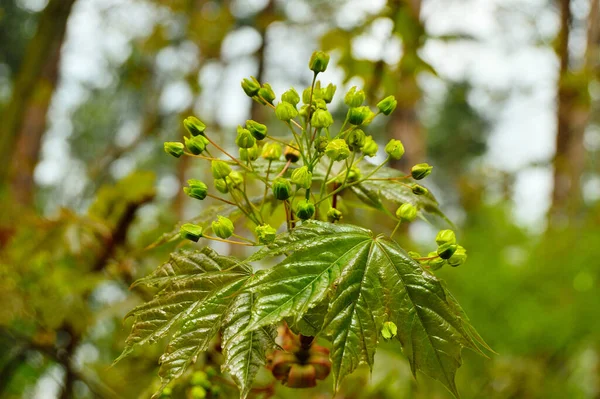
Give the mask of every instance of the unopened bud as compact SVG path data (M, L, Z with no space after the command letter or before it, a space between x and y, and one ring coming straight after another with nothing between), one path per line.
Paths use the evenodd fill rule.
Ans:
M185 223L187 224L182 225L179 233L182 238L190 240L197 243L199 239L203 236L202 231L203 230L201 226L189 223Z
M346 142L342 139L334 139L328 143L325 150L325 154L333 161L339 161L347 159L350 155L350 151Z
M349 147L352 151L356 151L363 147L365 143L366 139L364 131L360 129L352 129L348 134L346 138Z
M428 261L428 265L430 268L430 269L434 271L439 269L445 265L447 261L446 260L441 258L442 257L438 257Z
M411 174L412 178L416 180L420 180L426 177L431 174L433 167L426 163L420 163L415 165L414 165L411 170Z
M188 187L184 187L185 194L192 198L200 200L204 200L206 197L208 192L208 188L206 184L199 180L194 179L190 179L187 183L188 183Z
M348 112L348 121L350 124L358 126L368 121L373 114L369 107L365 106L360 106L362 107L350 108Z
M204 136L199 135L192 138L184 137L185 145L190 152L195 155L200 155L206 148L209 142Z
M220 192L224 194L227 194L229 191L229 186L225 179L218 179L214 181L214 185L216 189Z
M376 155L378 151L378 145L373 139L370 135L365 138L365 141L361 149L361 150L365 156L372 157Z
M296 148L292 147L292 145L296 146L297 144L293 142L291 143L285 147L284 154L285 159L293 163L297 162L300 158L300 152Z
M229 238L233 234L234 226L231 220L225 217L218 215L218 220L212 222L212 230L216 236L225 239Z
M311 99L311 87L307 87L303 92L302 95L302 100L303 104L308 105L310 105ZM314 91L313 94L314 96ZM314 101L314 98L313 99Z
M296 208L296 215L302 220L307 220L311 218L314 214L315 212L315 205L311 202L305 199L300 201L299 201Z
M388 321L384 323L381 332L383 338L387 340L394 338L397 334L397 327L394 322Z
M255 228L255 232L260 243L265 244L269 244L273 242L275 240L276 236L276 231L274 228L267 224L263 225L260 225Z
M292 188L290 182L286 178L278 177L273 180L272 185L272 190L275 198L279 200L284 200L288 199L291 195Z
M335 208L332 208L328 210L327 214L327 218L329 222L334 223L338 221L343 217L342 212Z
M467 259L467 255L466 250L465 248L459 245L458 245L456 250L448 260L448 262L452 267L456 267L461 265L465 263Z
M403 222L411 222L415 219L417 215L417 211L416 207L409 203L403 203L396 211L396 216Z
M189 133L193 136L204 135L204 132L206 128L206 125L201 121L197 118L193 116L188 116L190 117L185 118L183 122L184 126Z
M456 244L445 243L438 247L437 252L440 258L445 259L449 259L456 251L458 247Z
M309 69L313 71L316 74L325 71L328 65L330 58L328 54L322 51L315 51L312 55L309 62Z
M184 152L184 144L179 142L164 142L164 148L165 152L177 158L179 158Z
M270 161L274 161L279 160L282 154L282 149L280 144L279 143L271 142L267 142L269 143L265 143L263 147L261 156L265 159Z
M282 101L287 102L291 104L295 107L300 101L300 97L296 90L293 87L282 94L281 99Z
M401 140L391 139L385 147L385 151L392 159L397 160L401 159L404 154L405 150Z
M302 166L292 172L291 177L291 182L301 188L307 189L311 187L312 181L312 173L309 171L307 166Z
M276 96L269 83L264 83L258 92L258 96L265 100L267 102L271 104L273 104L274 99L275 100Z
M439 245L447 244L447 243L451 244L455 244L456 242L456 237L454 231L450 230L451 229L447 229L445 230L440 230L437 235L435 239L435 240L439 247Z
M428 190L424 187L420 185L416 184L413 184L411 188L412 188L412 190L413 194L418 195L426 195L428 192Z
M347 182L351 183L358 181L362 177L362 173L360 169L356 166L351 166L349 173L348 171Z
M299 114L300 116L304 118L308 118L311 107L308 105L303 105L300 107Z
M346 94L344 98L344 102L347 106L351 108L355 108L361 106L365 100L365 94L363 90L359 90L356 86L353 86Z
M253 147L256 143L256 139L249 130L242 127L238 125L237 132L237 136L235 142L238 147L243 148L249 148Z
M299 114L295 107L291 104L287 102L280 102L275 109L275 113L278 119L284 121L288 121L294 118Z
M213 175L215 179L223 179L227 177L232 171L231 167L225 162L219 160L215 160L211 162L211 170Z
M412 251L408 251L407 253L411 258L417 260L415 259L421 258L421 256L418 252Z
M257 159L260 154L260 150L257 144L256 144L252 147L247 149L245 148L241 148L239 149L240 159L244 161L253 161Z
M314 143L314 147L317 152L320 153L324 152L329 142L327 138L323 136L320 136L315 139Z
M243 183L244 179L243 175L240 172L236 171L232 171L225 179L226 182L229 188L236 188L240 186Z
M246 123L246 128L249 130L256 140L262 140L266 137L267 133L267 126L259 123L253 120L247 120Z
M251 76L253 77L243 79L241 83L241 85L243 89L247 96L252 97L258 94L258 93L260 89L260 84L255 77Z
M326 88L322 89L321 90L321 96L323 100L327 103L331 103L336 91L336 86L330 83Z
M394 96L389 96L381 100L377 105L378 109L385 115L388 115L394 111L397 105L397 102Z
M333 124L333 120L332 116L329 111L321 109L316 109L311 118L311 125L316 128L327 128Z

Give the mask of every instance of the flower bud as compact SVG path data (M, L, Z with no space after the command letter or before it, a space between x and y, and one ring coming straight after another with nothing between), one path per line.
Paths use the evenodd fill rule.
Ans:
M248 129L245 129L240 126L238 126L237 131L237 136L235 142L238 147L243 148L249 148L253 147L256 143L256 139Z
M362 177L362 173L360 169L356 166L351 166L349 173L348 171L347 182L351 183L358 181Z
M273 242L275 240L276 236L276 231L274 228L267 224L263 225L260 225L255 228L255 232L257 236L260 243L265 244L269 244Z
M309 114L309 110L312 108L308 105L302 105L299 111L299 115L304 118L308 118Z
M347 106L351 108L355 108L361 106L365 100L365 94L363 90L358 90L356 86L353 86L346 94L344 98L344 102Z
M368 120L372 115L372 111L366 106L360 106L362 107L350 108L348 112L348 120L350 124L358 126L368 121Z
M361 146L361 150L365 156L372 157L376 155L378 151L378 144L373 140L372 136L368 135L370 136L366 136L365 141L362 147Z
M226 182L229 188L236 188L240 186L243 183L244 179L243 175L240 172L236 171L232 171L225 179Z
M461 265L465 263L467 259L467 255L466 250L465 248L459 245L457 245L457 249L456 250L448 260L448 262L452 267L456 267Z
M276 96L269 83L264 83L258 92L258 96L259 96L267 102L271 104L273 104L274 99L275 100Z
M229 192L229 188L228 184L225 179L218 179L214 181L214 185L216 189L220 192L224 194L226 194Z
M393 159L397 160L401 159L405 152L404 147L401 141L395 139L391 139L385 147L385 152Z
M197 243L199 239L203 236L202 231L203 230L201 226L189 223L185 223L187 224L182 225L179 233L182 238L190 240Z
M184 152L184 144L179 142L164 142L164 148L165 152L177 158L179 158Z
M455 234L452 230L448 229L444 230L440 230L437 235L435 239L435 240L438 245L439 246L447 243L452 244L456 244L456 238Z
M260 89L260 84L255 77L251 76L249 80L246 78L242 80L241 85L243 89L247 96L252 97L258 94L258 93Z
M394 111L397 105L397 101L396 101L395 97L390 95L382 100L377 104L377 106L381 113L385 114L383 115L388 115Z
M200 155L206 148L209 143L208 139L203 136L199 135L191 138L185 137L184 138L185 145L190 152L195 155Z
M333 120L332 116L329 111L321 109L317 109L312 115L311 120L311 125L316 128L327 128L333 124Z
M263 147L261 156L265 159L270 161L274 161L279 160L282 154L282 149L280 143L270 142L269 143L265 143Z
M325 150L325 154L332 160L336 161L340 161L348 158L350 154L350 151L346 142L342 139L334 139L328 143Z
M397 327L394 322L388 321L384 323L381 332L383 338L387 340L394 338L397 334Z
M201 121L197 118L193 116L188 116L190 117L185 118L183 122L184 126L189 133L193 136L195 136L204 135L204 132L206 128L206 125Z
M302 166L292 172L291 177L291 182L301 188L307 189L311 187L312 181L312 173L309 171L307 166Z
M293 87L282 94L281 99L284 103L285 102L292 104L295 108L300 101L300 97L296 90Z
M284 200L288 199L291 195L292 188L290 182L286 179L282 177L278 177L273 180L272 185L272 190L275 198L279 200Z
M352 151L356 151L363 147L366 141L366 137L364 131L360 129L352 129L348 134L346 138L349 147Z
M245 148L241 148L239 149L240 159L244 161L253 161L257 159L260 154L260 150L257 144L256 144L252 147L247 149Z
M294 163L298 161L300 157L300 151L296 149L289 145L285 147L284 154L285 159ZM289 143L292 145L298 145L294 142Z
M331 103L336 91L336 86L330 83L327 87L321 90L321 96L323 100L327 103Z
M302 96L302 100L303 104L308 105L310 105L311 99L311 87L307 87L307 88L303 90ZM313 94L314 96L314 93Z
M327 218L329 222L334 223L338 221L343 217L342 212L335 208L332 208L328 210L327 214Z
M253 120L247 120L246 123L246 128L249 130L256 140L262 140L266 137L267 133L267 126L259 123Z
M428 265L430 268L430 269L434 271L439 269L445 265L447 261L446 260L441 258L442 257L438 257L428 261Z
M291 104L287 102L280 102L275 109L275 113L278 119L284 121L288 121L294 118L299 114L295 107Z
M309 62L309 69L313 71L316 74L325 71L328 65L330 57L328 54L322 51L315 51L312 55Z
M403 203L396 211L396 216L403 222L411 222L415 219L417 215L417 211L416 207L409 203Z
M322 136L320 136L316 138L314 142L314 146L315 150L319 153L323 153L325 150L329 142L327 138Z
M408 251L407 253L411 258L417 260L415 259L421 258L421 256L418 252L412 251Z
M215 179L223 179L229 175L232 171L231 167L226 163L226 162L218 160L213 160L211 163L211 170L213 175Z
M445 260L450 258L456 251L458 247L456 244L454 244L447 243L439 246L437 250L437 254L438 254L440 258L445 259Z
M199 180L193 179L187 180L188 186L183 188L185 194L192 198L200 200L204 200L206 197L208 192L208 188L206 184Z
M426 177L431 174L433 167L426 163L420 163L415 165L414 165L411 170L411 174L412 178L416 180L420 180Z
M212 230L216 236L225 239L229 238L233 234L234 226L231 220L225 217L218 215L218 220L212 222Z
M413 194L418 195L426 195L428 192L428 190L424 187L420 185L416 184L413 184L412 186L412 190Z
M305 199L298 202L296 209L296 214L299 218L303 220L307 220L309 219L314 215L315 211L315 205L311 202Z

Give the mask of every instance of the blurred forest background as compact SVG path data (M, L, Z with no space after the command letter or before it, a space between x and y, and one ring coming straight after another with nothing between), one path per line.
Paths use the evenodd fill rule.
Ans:
M469 251L469 260L462 268L439 271L483 337L499 353L487 359L465 352L457 383L464 398L600 398L600 12L598 0L72 0L0 0L0 398L148 398L157 386L157 360L163 348L160 343L109 368L123 347L129 327L122 316L149 293L127 287L165 260L173 245L143 250L177 223L199 213L199 207L182 195L182 181L207 173L189 162L166 156L161 142L176 140L182 135L181 118L194 113L232 143L236 125L251 117L262 122L272 117L244 96L238 82L249 75L271 83L277 94L291 85L302 91L312 77L306 66L313 49L329 51L333 60L322 78L338 85L337 111L345 91L352 85L363 86L372 105L386 94L394 94L400 104L387 123L373 126L369 132L381 142L400 137L408 151L399 169L425 161L435 166L428 184L457 228L459 239ZM337 398L451 398L440 384L421 375L416 383L397 345L385 344L378 351L372 376L366 368L348 378ZM294 391L274 383L263 373L252 397L331 397L331 383L325 382L310 390ZM220 387L222 397L235 397L236 389L218 372L219 354L215 347L194 368L208 372L211 385ZM426 251L438 229L423 222L412 225L403 241ZM190 376L177 382L178 397L190 397ZM380 215L367 226L377 230L387 223Z

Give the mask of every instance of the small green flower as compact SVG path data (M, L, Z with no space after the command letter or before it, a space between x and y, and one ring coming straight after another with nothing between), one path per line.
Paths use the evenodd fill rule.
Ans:
M223 161L217 160L213 160L211 163L211 170L214 178L217 179L223 179L227 177L232 171L231 167L225 162Z
M315 51L312 55L309 62L309 69L313 71L316 74L325 71L328 65L330 58L329 54L322 51Z
M206 125L201 121L197 118L193 116L188 116L190 117L185 118L183 122L184 126L189 133L193 136L195 136L204 135L204 132L206 128Z
M373 114L368 106L361 106L354 108L350 108L348 112L348 122L353 125L358 126L368 121Z
M225 179L218 179L214 181L215 188L220 192L224 194L226 194L229 192L229 188L228 184Z
M349 147L352 151L356 151L363 147L366 141L366 137L364 131L360 129L354 129L349 132L346 138Z
M415 165L414 165L411 170L411 174L412 178L416 180L420 180L426 177L431 174L433 167L426 163L420 163Z
M258 94L258 93L260 89L260 84L255 77L251 76L249 80L246 78L242 80L241 85L243 89L247 96L252 97Z
M312 181L312 173L309 171L307 166L302 166L292 172L291 177L291 182L301 188L307 189L311 187Z
M383 326L381 332L383 338L387 340L394 338L397 334L397 327L394 322L388 321L383 324Z
M321 97L325 102L326 103L331 103L336 91L336 86L330 83L326 88L321 89Z
M256 139L249 130L242 127L238 125L237 132L237 136L235 141L236 145L240 148L245 148L247 149L253 147L256 143Z
M188 186L183 188L185 194L192 198L200 200L204 200L206 197L208 192L208 188L206 184L199 180L193 179L187 180Z
M243 175L239 172L237 171L233 171L224 179L227 184L229 188L236 188L240 187L244 180L244 179Z
M184 144L179 142L164 142L164 148L165 152L177 158L181 157L182 154L183 156L184 150Z
M185 137L184 138L185 145L190 152L195 155L200 155L206 148L209 143L208 139L202 135L198 135L191 138Z
M316 138L314 142L314 146L315 150L319 153L323 153L328 145L329 141L326 137L322 136L320 136Z
M279 200L284 200L288 199L291 195L292 190L291 183L286 179L282 177L278 177L273 180L272 185L272 190L275 198Z
M400 140L392 139L391 139L385 147L385 151L392 159L397 160L401 159L405 152L404 146Z
M348 107L353 108L360 107L364 103L365 99L365 94L363 90L359 90L356 86L353 86L346 94L344 98L344 102Z
M344 160L348 158L350 154L350 151L346 142L342 139L334 139L327 144L325 151L325 153L331 160L338 161Z
M273 104L274 99L275 100L276 96L269 83L264 83L258 92L258 96L265 100L267 102L271 104Z
M296 207L296 214L299 218L303 220L307 220L309 219L314 215L315 211L315 205L311 202L305 199L300 201L299 201Z
M185 223L187 224L182 225L179 233L182 238L190 240L194 242L198 242L198 241L203 235L203 230L201 226L189 223Z
M428 190L424 187L420 185L416 184L413 184L412 186L412 190L413 194L418 195L426 195L428 192Z
M267 126L259 123L253 120L247 120L246 123L246 128L249 130L256 140L263 140L267 135Z
M448 263L453 267L457 267L465 263L467 259L467 255L466 250L465 248L459 245L457 245L457 249L456 250L448 260Z
M233 222L229 219L225 217L219 215L217 216L218 220L217 221L213 221L211 225L213 231L216 236L225 239L229 238L233 234L234 228Z
M256 234L260 243L265 244L269 244L273 242L275 240L276 236L276 231L274 228L267 224L264 225L256 226L255 231Z
M295 107L291 104L287 102L280 102L275 109L275 113L278 119L284 121L288 121L294 118L299 114Z
M247 149L245 148L241 148L239 149L240 159L244 161L254 161L258 158L260 154L260 150L257 144L256 144L252 147Z
M397 102L394 96L390 95L382 100L377 104L378 109L385 115L388 115L392 113L395 109L397 105Z
M438 257L428 261L428 264L431 270L437 270L444 266L447 262L446 260L441 258L442 257Z
M292 104L295 108L300 101L300 97L296 90L293 87L282 94L281 99L284 103L285 102Z
M439 245L448 244L446 243L452 244L456 244L456 237L454 231L450 230L451 229L447 229L445 230L440 230L437 235L435 239L435 240L439 247Z
M333 123L333 118L329 111L321 109L317 109L312 115L311 120L311 125L316 128L326 128L330 127Z
M327 218L329 222L334 223L338 221L343 217L342 212L335 208L332 208L328 210L327 214Z
M396 211L396 216L403 222L410 222L414 221L417 215L417 211L416 207L409 203L403 203Z
M372 157L376 155L378 151L378 144L373 140L372 136L368 135L370 136L366 136L365 141L361 149L361 150L365 156Z
M282 148L280 144L278 143L272 142L268 142L270 143L265 143L262 150L262 157L267 160L272 161L274 161L279 160L282 154Z
M437 255L438 253L439 257L446 260L450 258L456 251L458 247L456 244L446 243L441 245L440 245L437 250Z

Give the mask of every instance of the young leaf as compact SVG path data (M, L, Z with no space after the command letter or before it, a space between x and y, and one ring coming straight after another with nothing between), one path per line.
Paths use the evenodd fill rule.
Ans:
M241 287L251 274L251 268L240 265L235 258L220 256L210 249L206 248L201 251L182 251L172 255L170 260L164 264L150 276L142 280L137 284L160 286L159 291L152 300L133 309L127 316L134 316L135 320L124 350L117 361L131 352L135 347L154 342L163 337L176 328L177 332L173 336L160 360L161 366L159 373L162 379L162 389L173 379L181 375L196 358L198 354L206 349L210 341L219 330L226 313Z
M250 318L254 295L247 293L241 293L235 300L230 307L236 311L227 314L223 323L222 345L225 362L222 367L223 371L230 374L239 388L241 398L246 398L249 392L257 372L266 362L266 351L276 346L275 339L277 335L276 327L266 326L250 332L244 332Z
M478 337L455 303L435 276L423 270L419 263L410 258L398 244L382 236L375 237L370 231L352 225L337 225L319 222L309 222L297 227L292 233L281 236L272 248L259 251L251 260L284 254L290 255L272 269L257 273L253 281L246 288L256 295L248 331L275 323L288 316L297 322L310 310L327 298L329 302L323 329L332 342L331 356L336 390L344 377L362 363L372 365L379 333L385 320L397 324L399 340L414 372L419 370L442 382L454 395L458 396L453 376L461 363L461 349L465 347L481 352L476 342Z

